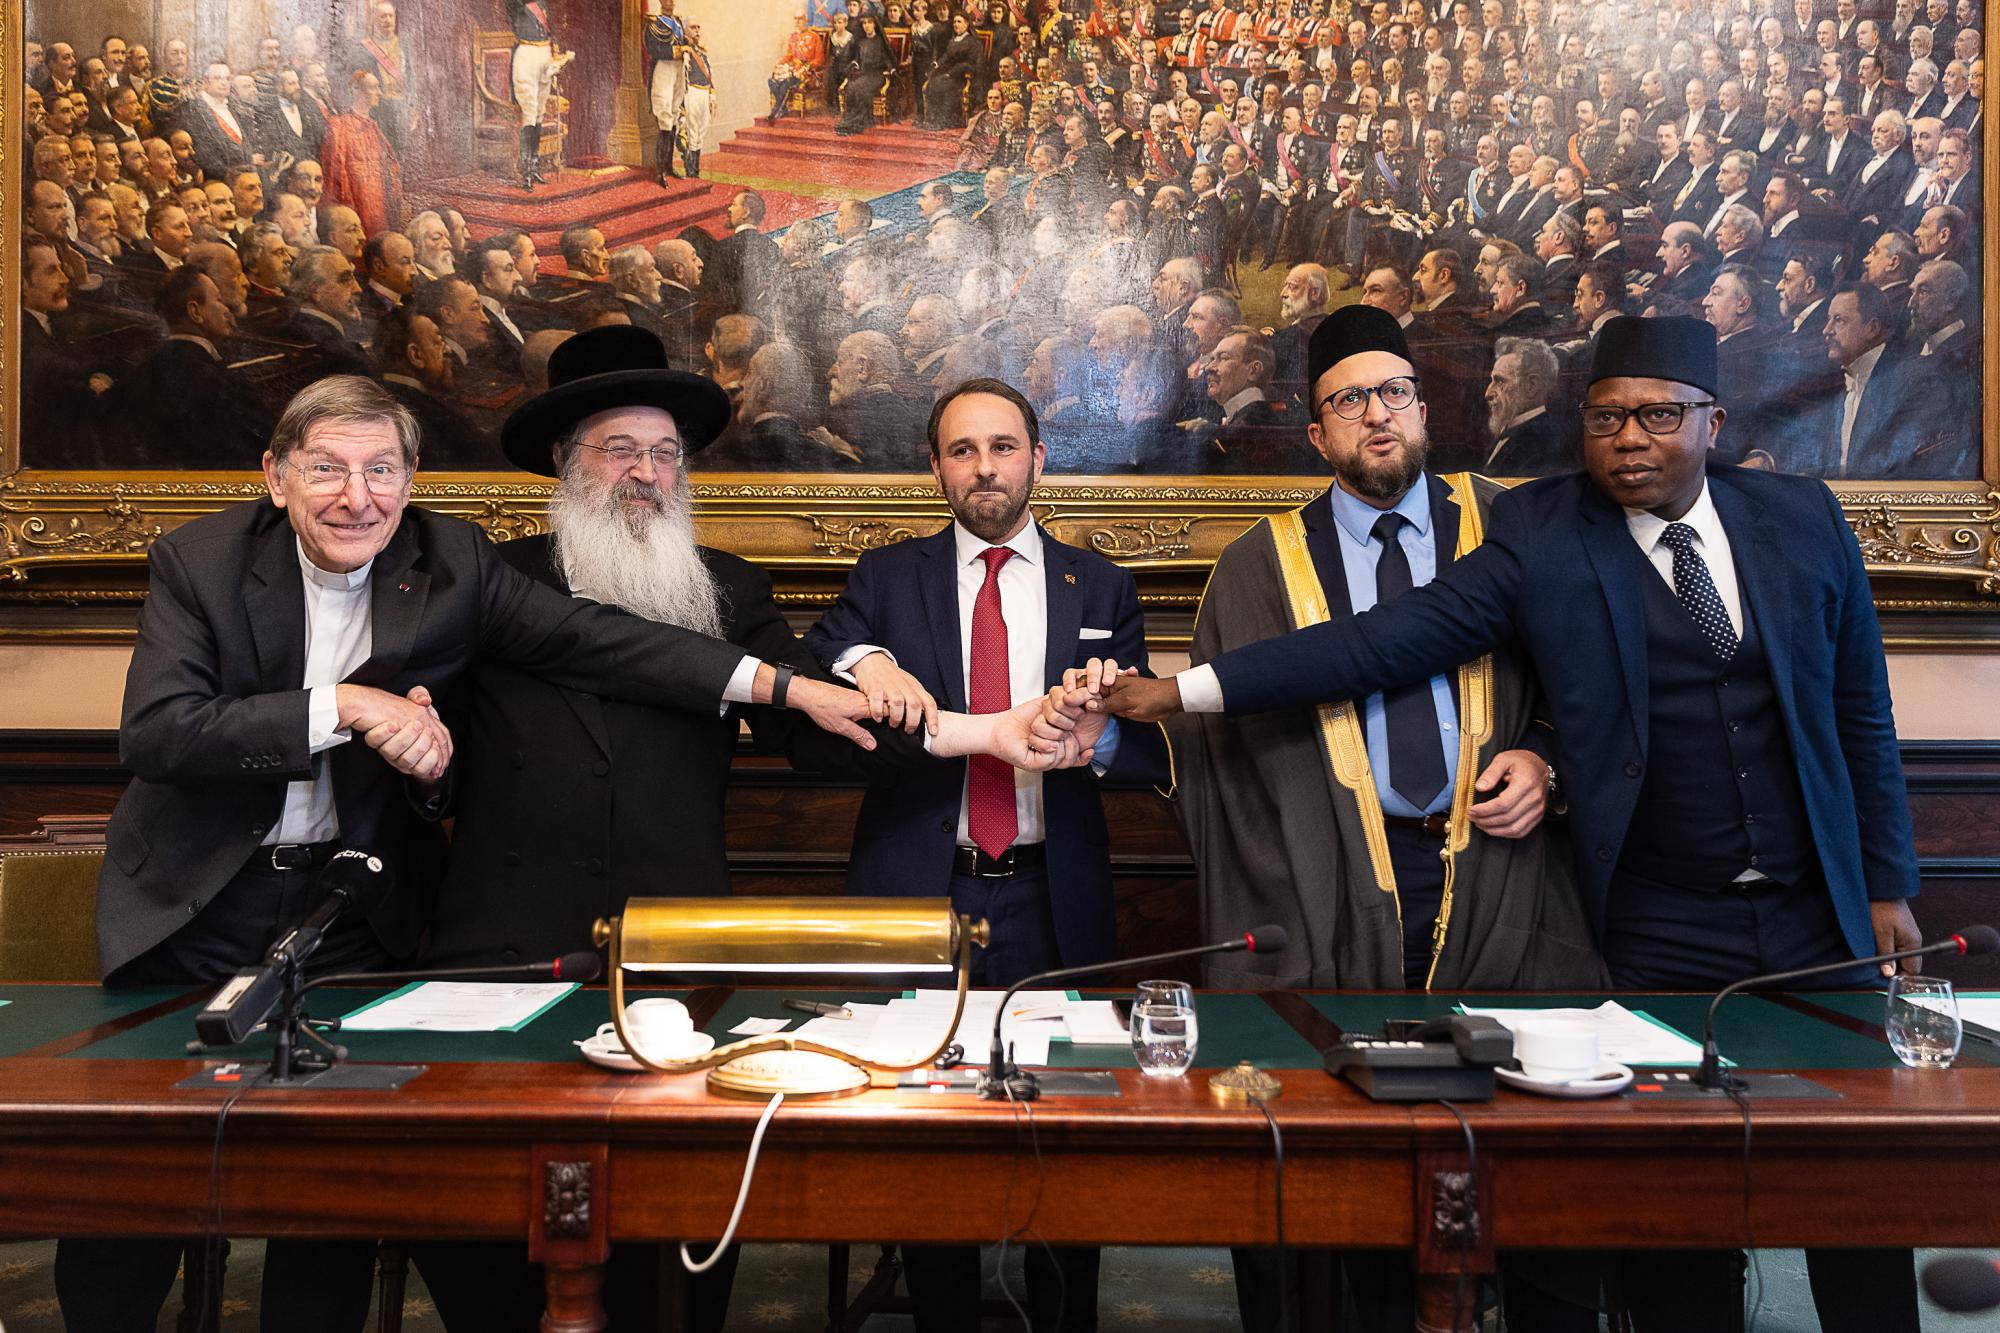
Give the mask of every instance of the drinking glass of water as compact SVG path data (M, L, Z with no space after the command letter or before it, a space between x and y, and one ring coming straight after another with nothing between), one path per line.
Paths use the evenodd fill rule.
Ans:
M1190 985L1173 981L1152 981L1139 983L1131 1017L1131 1038L1137 1064L1145 1075L1162 1078L1183 1076L1192 1063L1198 1040L1198 1025Z
M1961 1021L1951 981L1939 978L1899 974L1890 981L1885 1027L1890 1044L1901 1062L1911 1068L1947 1068L1953 1063L1962 1039Z

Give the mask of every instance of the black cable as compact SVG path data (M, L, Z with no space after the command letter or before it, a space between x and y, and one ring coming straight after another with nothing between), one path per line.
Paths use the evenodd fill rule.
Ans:
M1482 1211L1475 1136L1468 1119L1454 1102L1440 1098L1438 1103L1452 1113L1462 1129L1467 1148L1470 1183L1468 1194L1472 1224L1476 1229ZM1462 1325L1467 1301L1466 1289L1468 1277L1465 1248L1460 1247L1454 1299L1453 1316L1454 1327Z
M210 1182L210 1200L213 1223L210 1234L203 1238L203 1256L202 1301L195 1327L208 1328L211 1301L217 1298L222 1277L220 1253L223 1240L223 1207L221 1187L221 1162L226 1118L236 1102L252 1085L248 1081L237 1084L219 1108L212 1150Z
M1749 1271L1745 1284L1745 1333L1755 1333L1756 1314L1761 1302L1762 1287L1761 1268L1754 1240L1752 1217L1751 1149L1752 1141L1752 1110L1749 1098L1740 1088L1725 1087L1726 1093L1742 1112L1744 1129L1743 1156L1743 1222Z
M1275 1175L1274 1181L1276 1242L1278 1261L1279 1333L1292 1333L1292 1309L1289 1292L1289 1266L1284 1227L1284 1149L1281 1131L1267 1103L1261 1099L1253 1102L1263 1114L1270 1128L1274 1147Z

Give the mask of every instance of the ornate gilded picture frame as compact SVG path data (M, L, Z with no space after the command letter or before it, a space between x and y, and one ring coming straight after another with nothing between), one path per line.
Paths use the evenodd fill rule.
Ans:
M1191 611L1209 562L1256 517L1304 502L1327 483L1304 436L1303 386L1285 383L1287 334L1302 348L1293 261L1333 271L1331 302L1399 299L1412 327L1437 444L1458 464L1506 475L1506 416L1488 395L1511 335L1505 298L1439 332L1422 267L1437 235L1486 262L1477 142L1450 153L1455 109L1436 124L1444 156L1398 155L1359 91L1388 37L1368 33L1359 72L1355 47L1305 39L1348 12L1346 3L1218 0L1204 30L1176 33L1177 16L1082 2L993 5L991 17L967 18L963 60L921 10L951 15L945 6L887 6L879 61L774 3L774 17L745 19L716 0L680 0L679 20L713 20L706 40L663 59L656 0L597 6L473 0L418 13L385 33L377 5L301 7L173 0L139 14L114 4L0 2L0 604L51 607L135 603L144 594L144 558L152 539L199 514L262 493L262 477L245 467L214 471L211 444L244 423L151 361L173 326L158 323L157 297L178 261L133 278L129 266L42 248L36 228L123 227L114 206L77 203L93 191L73 146L67 217L31 141L48 138L43 89L86 88L83 133L100 147L117 81L90 87L107 38L129 50L186 35L162 97L165 48L150 53L144 116L189 125L216 61L218 104L244 113L210 113L182 160L252 150L274 233L295 261L308 249L339 250L335 197L351 203L363 237L419 229L433 215L460 273L513 228L540 248L541 291L509 307L524 317L510 381L479 380L471 357L455 397L471 441L417 477L416 500L481 524L497 539L540 531L549 484L510 469L480 441L531 377L519 357L540 327L594 317L584 312L625 300L632 322L656 321L670 353L723 377L712 303L699 329L676 326L664 242L724 268L737 302L725 314L753 316L775 344L796 338L797 367L779 367L814 403L800 432L821 453L763 455L737 448L694 471L705 539L770 567L783 599L803 605L836 589L854 556L874 545L934 529L944 519L928 475L920 427L935 383L954 369L1029 379L1043 402L1096 395L1101 411L1066 431L1056 405L1037 511L1058 535L1132 566L1151 607ZM1819 368L1826 395L1813 401L1737 388L1739 458L1829 477L1852 521L1885 610L2000 612L2000 348L1910 363L1901 412L1920 417L1901 458L1869 478L1852 463L1888 424L1846 438L1837 403L1839 358ZM266 418L298 376L343 367L330 347L299 332L301 297L275 281L262 339L227 362ZM1983 222L2000 186L1979 171L1998 133L1975 109L1964 143L1975 155L1961 214L1976 240L1955 250L1966 274L1963 323L1982 332L2000 316ZM895 357L900 435L841 432L839 367L852 338ZM1613 43L1580 70L1563 61L1568 36L1591 36L1633 5L1551 4L1541 28L1516 28L1530 74L1578 80L1625 53ZM71 349L97 339L91 354L48 363L48 265L73 263L79 303L100 268L124 314L66 332ZM1190 291L1162 297L1144 234L1165 217L1200 237L1204 202L1214 202L1219 231L1195 242L1201 273ZM1627 230L1631 307L1704 314L1705 292L1672 293L1674 262L1640 252L1671 238ZM1209 112L1258 82L1227 60L1321 54L1322 97L1276 73L1272 104L1211 125ZM1266 423L1240 410L1242 400L1212 373L1217 340L1189 326L1223 319L1222 336L1263 357L1264 400L1275 410ZM1601 144L1583 131L1553 132L1526 97L1517 136L1556 163L1636 150L1606 122ZM1554 259L1532 268L1552 316L1531 338L1573 381L1589 331L1554 294ZM302 153L285 148L287 124L323 108L320 187L304 221L284 213ZM747 224L772 251L773 279L755 293L726 241ZM786 310L783 275L810 269L821 286L813 319ZM1819 163L1798 169L1809 219L1823 222L1845 206L1838 191L1813 193ZM1006 286L995 308L965 294L974 269ZM50 85L46 68L56 42L70 46L76 71ZM555 78L535 82L538 21L552 44ZM1518 204L1503 163L1487 165L1496 206ZM334 348L379 376L373 338ZM1058 128L1077 118L1099 123L1087 153ZM944 312L946 340L929 341L914 308ZM1152 218L1164 186L1215 167ZM1784 274L1767 267L1747 309L1782 289ZM1227 310L1191 308L1201 290L1227 289ZM523 131L522 98L541 99L537 125ZM1642 192L1663 158L1629 168ZM1512 272L1478 273L1480 291L1516 280ZM242 216L231 250L258 249ZM1907 451L1948 459L1930 477ZM1401 40L1427 46L1429 24L1411 24ZM1725 133L1709 132L1709 157L1728 157ZM1186 78L1190 118L1168 107ZM872 323L871 298L888 300L894 317ZM1371 281L1380 269L1403 290L1382 295ZM1509 13L1543 14L1540 0L1510 2ZM1531 166L1522 189L1543 190L1543 167ZM1108 72L1126 54L1144 56L1125 75ZM120 179L122 163L104 166L104 190ZM367 310L371 265L355 279ZM123 243L152 249L151 227Z

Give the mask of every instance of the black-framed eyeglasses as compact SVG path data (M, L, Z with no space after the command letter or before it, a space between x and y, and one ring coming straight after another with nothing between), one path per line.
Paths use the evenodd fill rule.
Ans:
M1580 408L1585 432L1593 437L1607 437L1621 432L1628 418L1636 417L1642 429L1648 434L1662 436L1673 434L1681 428L1686 411L1693 408L1710 408L1716 406L1714 399L1690 402L1665 402L1642 404L1632 408L1587 404Z
M1364 416L1370 396L1379 397L1384 407L1392 411L1406 410L1417 401L1418 382L1415 376L1394 376L1374 386L1348 386L1337 390L1323 398L1319 405L1322 409L1330 406L1337 416L1345 420L1355 420Z
M580 446L603 454L609 463L621 470L629 470L635 467L642 456L649 457L656 469L663 470L678 466L686 451L678 446L661 446L650 449L643 449L630 445L602 446L579 442Z

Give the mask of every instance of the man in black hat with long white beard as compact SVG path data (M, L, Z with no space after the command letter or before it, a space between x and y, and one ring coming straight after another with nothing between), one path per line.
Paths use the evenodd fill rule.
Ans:
M879 745L871 752L761 705L700 716L623 703L496 664L478 666L439 706L455 737L455 836L430 930L429 964L506 966L588 947L594 920L619 914L629 896L727 896L730 888L723 834L730 765L745 721L759 749L786 753L796 766L861 778L948 769L944 757L978 751L1028 768L1053 762L1026 752L1026 726L1037 705L981 718L943 713L934 736L916 735L919 716L869 726ZM670 370L659 338L633 326L608 326L571 337L549 359L551 390L518 408L502 429L502 449L517 467L558 478L549 511L550 534L502 543L498 555L514 569L559 592L722 639L749 655L824 681L826 674L796 640L774 601L769 575L735 555L696 543L689 464L730 420L728 396L707 378ZM453 1243L419 1246L414 1254L448 1328L491 1333L537 1328L542 1283L521 1246ZM612 1328L658 1326L658 1245L614 1246L604 1291ZM721 1328L736 1263L733 1249L720 1265L688 1282L687 1328L702 1333Z
M1512 639L1531 657L1549 698L1584 904L1616 987L1641 990L1712 990L1743 977L1914 947L1920 940L1908 903L1919 883L1878 624L1858 545L1833 495L1819 480L1739 469L1711 458L1726 412L1716 404L1717 358L1714 329L1694 318L1616 318L1602 329L1582 410L1586 472L1530 482L1495 500L1484 545L1393 603L1238 649L1169 679L1120 678L1101 705L1114 714L1156 720L1177 711L1247 714L1358 697L1425 678ZM1725 1327L1741 1293L1725 1255L1655 1251L1626 1257L1624 1291L1640 1331ZM1824 1330L1916 1330L1914 1267L1907 1251L1808 1251L1808 1266ZM1876 985L1877 971L1858 963L1828 985ZM1549 1317L1534 1328L1596 1327L1586 1312L1573 1324Z

